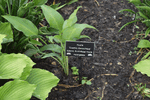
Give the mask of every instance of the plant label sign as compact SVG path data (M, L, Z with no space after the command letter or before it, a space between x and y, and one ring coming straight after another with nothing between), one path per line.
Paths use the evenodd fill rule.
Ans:
M94 51L94 42L86 42L72 41L66 41L66 46L65 50L66 48L65 52L66 51L65 55L67 56L71 56L84 57L93 57Z

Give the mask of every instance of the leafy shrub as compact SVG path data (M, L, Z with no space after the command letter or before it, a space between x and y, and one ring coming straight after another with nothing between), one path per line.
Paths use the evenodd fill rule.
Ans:
M10 81L6 83L2 86L0 88L0 100L28 100L30 99L32 95L42 100L45 100L48 95L48 94L53 87L56 86L59 81L59 79L51 73L45 70L40 69L36 68L32 68L35 63L28 57L23 54L16 54L12 53L10 54L2 53L0 52L0 79L15 79L12 81ZM6 36L0 34L0 43L1 44L2 43L2 39ZM2 49L2 46L0 45L0 50Z
M49 44L42 47L40 49L41 52L49 50L53 52L51 53L44 53L41 55L43 59L44 58L51 57L58 61L59 63L63 68L66 75L70 74L69 73L68 69L68 58L69 57L65 56L65 45L66 41L75 41L82 38L91 38L85 35L81 35L81 32L86 28L90 28L97 29L87 24L77 24L77 19L76 14L78 10L81 7L79 7L75 10L74 11L67 20L64 21L63 17L54 9L48 6L44 5L41 6L41 7L45 17L50 26L51 27L42 27L46 33L54 33L54 36L47 36L48 40L49 38L50 43L54 43L53 44Z

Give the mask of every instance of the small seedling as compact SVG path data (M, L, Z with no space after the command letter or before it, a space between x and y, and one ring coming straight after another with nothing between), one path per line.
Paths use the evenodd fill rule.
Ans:
M150 97L150 89L148 88L146 88L146 83L144 86L141 82L139 85L138 83L135 87L140 94L141 92L141 94L144 98L145 96Z
M82 77L82 79L81 84L85 84L90 85L92 84L90 80L87 80L87 77Z
M117 42L114 40L112 40L112 42Z
M132 51L131 52L130 50L129 55L132 55Z
M71 67L72 71L73 71L72 74L75 75L79 75L79 71L78 73L79 69L76 68L78 67Z
M102 100L101 97L97 97L97 99Z

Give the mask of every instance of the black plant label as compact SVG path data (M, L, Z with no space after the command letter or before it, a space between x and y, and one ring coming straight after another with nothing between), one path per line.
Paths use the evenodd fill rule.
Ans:
M88 42L74 41L66 41L66 45L65 50L66 51L65 54L66 56L70 56L85 57L93 57L94 51L94 42Z

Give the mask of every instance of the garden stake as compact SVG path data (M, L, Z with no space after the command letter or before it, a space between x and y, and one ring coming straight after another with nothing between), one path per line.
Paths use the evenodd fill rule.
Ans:
M81 57L78 57L79 67L79 82L83 81L82 80L82 61Z

